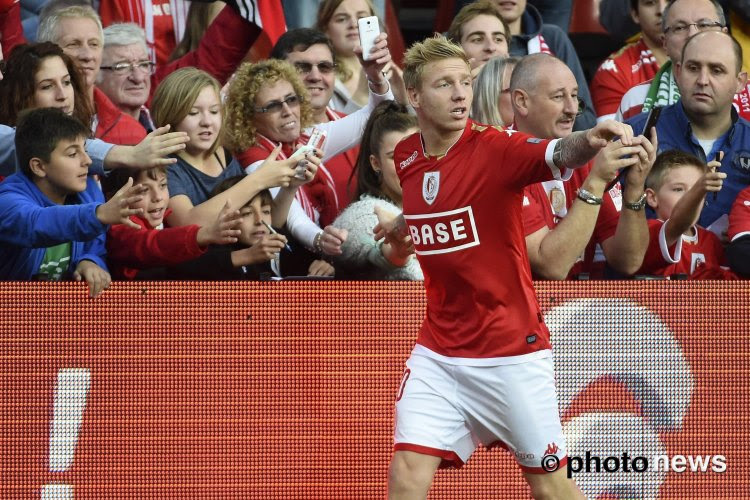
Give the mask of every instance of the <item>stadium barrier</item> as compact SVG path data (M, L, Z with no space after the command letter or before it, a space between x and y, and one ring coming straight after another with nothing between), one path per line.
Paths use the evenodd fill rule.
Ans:
M388 460L391 454L393 401L426 304L421 283L328 282L228 283L116 283L97 300L89 299L83 283L4 283L0 305L1 455L0 485L2 498L85 499L132 498L367 499L385 497ZM559 401L570 456L578 484L590 498L747 498L750 491L750 347L750 283L740 282L540 282L536 288L553 340ZM511 455L502 449L479 450L461 471L439 471L430 499L528 498L528 490ZM655 467L657 457L665 457L669 464ZM601 459L601 470L596 473L594 457Z

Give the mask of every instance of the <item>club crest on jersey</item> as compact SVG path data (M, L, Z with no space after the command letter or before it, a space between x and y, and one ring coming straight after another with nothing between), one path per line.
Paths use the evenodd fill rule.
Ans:
M426 203L430 205L433 203L437 196L439 188L440 176L440 172L425 172L423 180L423 197Z

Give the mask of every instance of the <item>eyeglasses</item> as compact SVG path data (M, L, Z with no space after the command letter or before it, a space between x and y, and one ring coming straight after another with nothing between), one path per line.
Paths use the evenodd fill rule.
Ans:
M670 32L676 35L683 35L688 33L692 25L699 31L719 30L725 27L720 22L716 21L701 20L695 23L683 24L679 24L665 28L664 32L665 34Z
M121 75L127 74L136 69L142 73L149 74L153 74L155 69L155 63L148 61L141 61L136 63L122 62L109 66L101 66L100 69L109 70L116 74Z
M317 67L319 72L323 74L329 74L336 70L337 66L334 62L324 61L316 64L305 62L295 62L294 65L298 72L302 74L308 74L312 71L313 67Z
M295 107L300 105L302 101L301 96L295 95L291 95L280 101L272 101L268 103L264 106L255 108L255 112L260 113L275 113L279 112L283 109L283 105L285 104L290 107Z
M586 103L582 99L578 98L578 109L576 115L577 116L578 116L582 115L586 108Z

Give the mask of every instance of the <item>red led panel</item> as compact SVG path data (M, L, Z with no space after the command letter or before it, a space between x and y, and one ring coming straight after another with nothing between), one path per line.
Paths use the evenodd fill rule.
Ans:
M384 498L392 435L392 411L401 373L423 315L424 293L420 283L194 283L118 283L96 300L87 298L85 285L70 283L3 284L0 312L0 497L5 498L176 498L361 499ZM536 284L552 336L561 413L571 456L628 457L665 457L676 462L670 470L577 472L574 478L590 498L648 498L746 498L750 493L750 347L750 286L740 282L565 282ZM479 450L462 470L439 471L430 499L528 498L528 490L516 465L506 452Z

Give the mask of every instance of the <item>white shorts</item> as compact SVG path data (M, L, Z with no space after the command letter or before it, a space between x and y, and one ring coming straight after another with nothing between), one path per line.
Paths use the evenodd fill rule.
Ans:
M542 355L519 363L488 366L469 366L449 363L413 353L408 360L397 397L394 450L407 450L443 458L441 467L461 467L480 443L487 447L502 446L512 453L524 472L537 473L551 472L565 466L567 458L558 409L551 352L546 350Z

